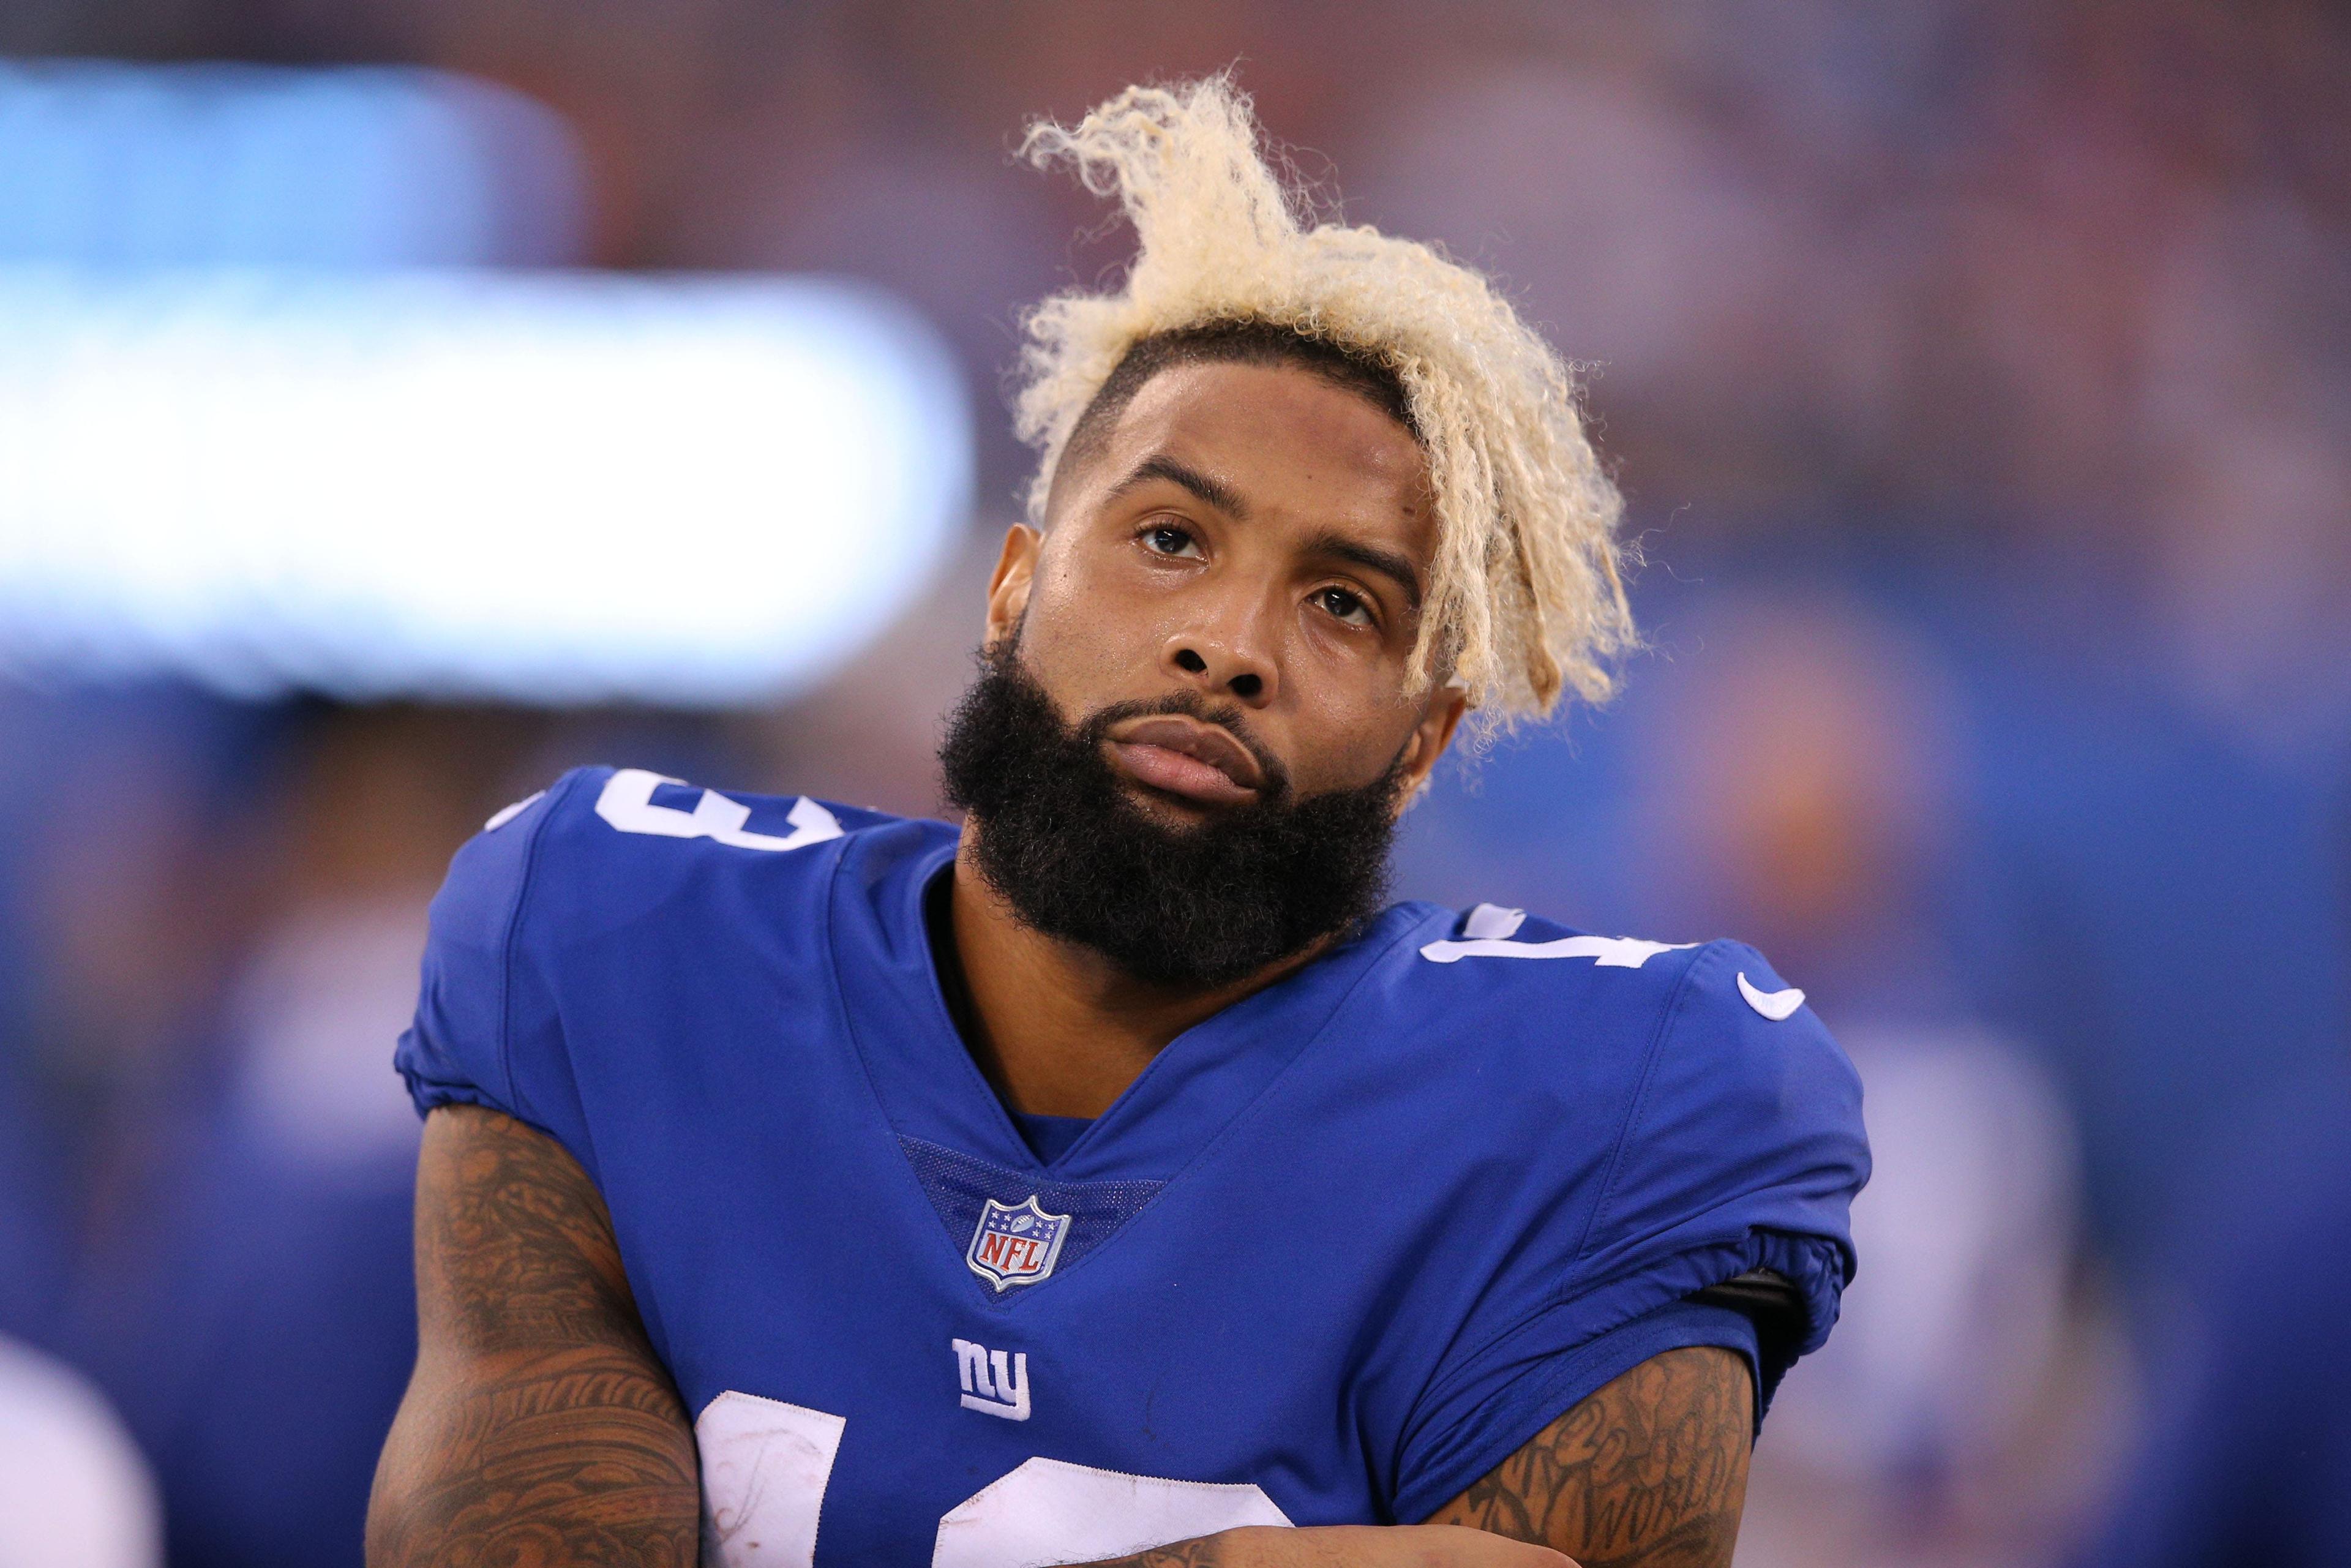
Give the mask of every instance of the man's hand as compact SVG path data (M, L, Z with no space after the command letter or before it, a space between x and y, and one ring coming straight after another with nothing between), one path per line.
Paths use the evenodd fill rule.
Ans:
M643 1333L602 1200L580 1166L554 1141L499 1113L469 1106L435 1109L426 1122L415 1202L420 1357L377 1471L365 1538L369 1568L525 1562L576 1568L693 1568L697 1557L700 1508L695 1443L681 1401Z
M1245 1528L1145 1551L1094 1568L1577 1568L1572 1561L1554 1551L1513 1541L1479 1530L1440 1525L1390 1527L1348 1526L1294 1529Z

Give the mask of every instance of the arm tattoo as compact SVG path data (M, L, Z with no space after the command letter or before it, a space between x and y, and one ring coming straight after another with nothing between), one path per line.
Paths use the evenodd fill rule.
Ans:
M378 1470L368 1525L370 1568L483 1568L519 1563L555 1568L694 1568L701 1511L694 1438L681 1400L643 1334L601 1196L575 1162L555 1142L500 1114L468 1106L434 1111L419 1169L416 1245L421 1348L418 1367Z
M1727 1350L1691 1348L1667 1352L1625 1373L1567 1412L1430 1521L1471 1526L1560 1550L1587 1568L1722 1568L1729 1563L1743 1503L1751 1437L1751 1379L1743 1360Z
M1092 1565L1092 1568L1220 1568L1228 1558L1217 1537L1210 1536L1155 1547L1126 1557Z

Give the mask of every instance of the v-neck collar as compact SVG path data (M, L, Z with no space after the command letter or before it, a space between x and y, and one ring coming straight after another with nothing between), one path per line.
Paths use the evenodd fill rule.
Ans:
M941 822L911 823L851 839L837 868L828 929L840 1005L893 1130L1015 1171L1033 1171L1062 1183L1169 1180L1233 1124L1322 1030L1381 955L1417 925L1423 912L1398 904L1375 918L1349 942L1184 1031L1164 1048L1103 1113L1049 1166L1038 1160L979 1068L949 1015L931 946L923 907L929 886L955 860L956 831Z

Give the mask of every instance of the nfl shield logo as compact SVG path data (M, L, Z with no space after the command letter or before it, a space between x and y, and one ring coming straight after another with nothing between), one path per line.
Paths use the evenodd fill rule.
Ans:
M1034 1194L1016 1207L987 1199L966 1257L972 1270L991 1282L998 1291L1043 1280L1050 1275L1071 1224L1071 1216L1045 1213Z

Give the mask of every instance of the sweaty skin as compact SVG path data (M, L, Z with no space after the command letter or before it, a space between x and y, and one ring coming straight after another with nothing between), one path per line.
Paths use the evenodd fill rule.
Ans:
M1458 691L1411 691L1405 674L1435 539L1425 462L1410 434L1366 399L1299 368L1214 363L1175 366L1145 383L1093 451L1058 477L1044 533L1014 528L989 586L987 639L1019 638L1020 658L1068 718L1186 688L1237 713L1257 751L1278 762L1299 795L1366 785L1400 760L1406 799L1441 756L1463 712ZM573 1158L549 1138L490 1110L448 1105L427 1117L416 1200L420 1358L376 1475L366 1542L369 1567L688 1568L697 1561L700 1497L692 1422L641 1325L601 1197ZM1751 1428L1749 1374L1729 1352L1686 1349L1656 1356L1580 1403L1426 1525L1235 1531L1124 1558L1122 1568L1555 1568L1570 1557L1594 1568L1722 1568L1735 1536ZM1097 1116L1175 1035L1311 958L1311 949L1220 990L1169 991L1136 983L1092 953L1025 928L971 867L968 829L952 883L951 922L980 1064L1009 1103L1026 1113ZM1173 761L1121 749L1155 742L1113 728L1108 748L1143 808L1177 823L1217 809L1230 794ZM1192 761L1222 749L1162 730Z

